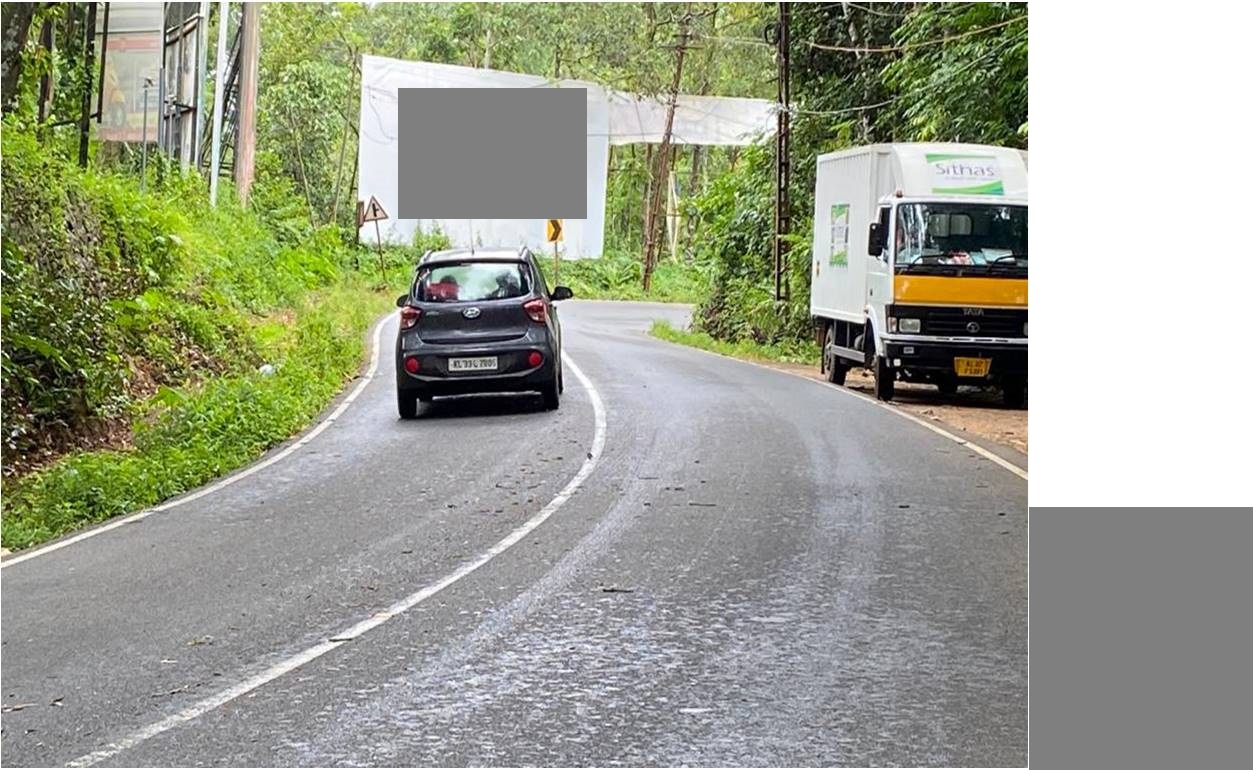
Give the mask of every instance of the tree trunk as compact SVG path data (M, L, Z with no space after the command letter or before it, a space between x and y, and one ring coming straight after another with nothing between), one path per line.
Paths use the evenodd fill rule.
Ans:
M653 144L646 144L644 163L646 178L646 185L643 200L641 239L641 247L646 246L648 239L649 213L652 199L653 179L653 166L654 148Z
M355 69L357 59L355 50L350 49L350 55L354 64L354 75L350 82L350 87L348 91L348 103L344 115L344 124L341 136L339 156L336 170L330 222L334 225L338 226L338 210L340 201L341 179L345 158L349 128L351 127L350 115L353 96L357 88L357 78L360 72Z
M661 145L656 155L656 165L652 186L652 197L646 229L646 242L643 281L643 289L647 294L651 289L651 281L657 253L657 232L661 213L660 209L669 172L673 164L673 147L671 143L674 116L681 79L684 59L689 39L691 16L691 9L689 3L680 22L679 41L676 50L675 72L671 87Z
M52 100L54 96L54 80L52 71L47 71L40 78L38 97L38 123L42 124L47 119ZM40 37L40 46L55 60L54 52L55 46L53 19L49 18L43 22Z
M289 107L287 113L289 125L291 129L298 167L308 210L311 227L316 229L317 225L315 218L313 201L308 176L301 149L302 138L298 129L298 124Z
M33 17L40 5L33 3L5 3L2 8L2 38L0 38L0 55L3 59L0 63L0 102L4 113L8 113L16 98L16 89L20 76L23 62L22 58Z

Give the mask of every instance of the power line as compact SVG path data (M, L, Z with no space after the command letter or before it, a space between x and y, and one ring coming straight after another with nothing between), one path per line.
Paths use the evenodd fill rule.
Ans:
M866 5L862 5L857 3L847 2L847 6L871 15L892 18L897 18L901 15L878 10ZM831 3L829 4L824 4L823 7L829 7L837 5L846 5L843 3Z
M890 105L902 97L893 97L893 98L873 104L861 105L859 106L826 111L807 110L795 107L790 108L789 112L793 114L800 114L814 116L833 116L865 111Z
M807 45L820 50L855 53L885 53L900 52L928 46L950 42L1004 27L1017 22L1026 20L1027 16L1020 16L1002 22L958 34L916 43L907 43L897 46L890 46L870 48L862 47L833 46L814 42L806 42Z
M980 56L969 61L937 81L923 83L907 92L877 103L826 111L805 110L800 108L793 107L789 110L794 114L799 114L815 116L833 116L858 112L889 106L900 100L908 98L920 93L946 84L951 81L957 76L1001 52L1013 40L1005 40Z
M1025 15L1014 18L984 27L917 43L907 43L896 46L870 47L836 46L809 41L797 41L802 45L806 45L819 50L838 52L859 53L887 53L900 52L955 41L1004 27L1026 19ZM752 38L700 35L700 39L713 41L771 48L775 47L765 41Z

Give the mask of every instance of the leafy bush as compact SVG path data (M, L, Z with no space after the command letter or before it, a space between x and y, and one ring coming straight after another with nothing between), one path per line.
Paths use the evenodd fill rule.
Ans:
M643 265L639 257L624 253L611 253L597 259L562 260L559 276L555 276L549 260L544 262L548 279L570 287L577 298L592 299L642 300L696 303L708 289L708 269L696 263L680 262L664 258L658 262L653 274L651 292L645 293L642 288Z
M331 290L310 295L295 311L295 320L260 350L276 369L270 377L253 370L208 380L201 387L162 388L145 404L145 414L134 422L134 450L85 452L66 457L47 468L7 485L2 543L9 548L27 547L90 523L146 507L193 488L242 465L301 429L320 411L359 366L363 351L363 330L388 304L384 295L370 293L360 280L352 280Z
M688 216L697 218L702 236L698 243L698 259L710 265L711 277L708 294L702 298L694 316L694 326L714 338L732 342L744 340L765 344L805 339L809 333L808 292L809 238L802 221L802 231L790 237L789 278L791 301L775 303L771 236L774 211L772 151L763 145L747 148L734 168L714 181L706 191L689 202Z
M71 447L80 430L128 415L129 408L156 388L258 362L259 355L249 335L249 316L292 305L312 289L329 285L340 275L343 259L336 232L289 226L240 209L226 193L217 208L209 208L204 182L194 175L167 174L142 194L134 177L107 171L85 171L51 153L29 132L9 129L4 134L2 351L5 473L59 449ZM270 203L254 207L272 217L281 210L282 189L259 187Z

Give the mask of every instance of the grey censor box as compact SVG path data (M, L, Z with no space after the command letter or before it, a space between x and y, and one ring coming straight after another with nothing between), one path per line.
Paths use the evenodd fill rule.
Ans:
M403 88L398 90L398 217L405 219L441 218L456 219L582 219L586 217L586 121L587 105L585 88Z

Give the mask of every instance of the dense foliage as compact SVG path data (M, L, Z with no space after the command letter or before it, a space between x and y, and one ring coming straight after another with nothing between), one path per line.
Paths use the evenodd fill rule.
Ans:
M294 182L297 193L307 200L313 220L351 227L360 87L359 56L366 54L520 72L554 78L586 79L634 92L659 94L669 87L680 16L692 11L693 49L682 79L682 91L768 98L775 92L770 49L725 41L728 35L757 35L774 14L771 4L503 3L410 3L356 4L269 3L263 6L258 141L267 158L260 160L259 176L280 175ZM613 148L606 216L607 252L641 250L648 154L642 146ZM682 195L727 167L733 153L683 148L676 159L676 179Z
M237 465L296 430L324 404L358 363L363 326L387 304L373 304L374 293L346 267L353 261L333 230L312 230L281 186L258 185L258 198L274 202L257 213L240 209L228 194L216 209L209 207L202 179L170 173L142 194L132 174L79 168L37 137L6 122L3 140L2 344L0 350L5 488L4 543L21 545L56 534L76 524L160 500ZM71 449L117 449L79 454L29 474ZM276 374L258 385L258 366L274 365ZM348 292L351 301L325 301Z
M591 299L639 300L692 303L700 302L708 290L708 267L691 261L666 261L659 264L653 278L652 292L646 294L642 288L642 263L636 254L613 252L596 259L586 259L574 261L562 260L558 282L573 289L576 298ZM552 281L554 274L550 267L547 275Z
M746 153L745 161L689 202L692 217L700 223L701 249L716 265L710 294L697 311L697 325L717 338L771 343L808 336L808 269L816 156L846 147L885 141L959 141L1025 147L1027 140L1027 5L1006 3L868 4L794 4L792 28L792 232L788 279L789 300L777 306L773 300L773 267L770 235L773 224L773 152L765 148Z

